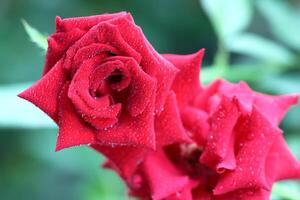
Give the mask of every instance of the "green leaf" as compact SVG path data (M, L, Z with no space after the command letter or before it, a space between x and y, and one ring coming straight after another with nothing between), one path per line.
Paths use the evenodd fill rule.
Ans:
M295 58L293 54L286 48L270 40L254 34L246 33L244 34L237 35L235 36L230 38L227 42L227 46L231 52L235 52L236 53L245 55L250 56L263 61L274 64L279 64L288 65L293 62Z
M300 14L299 10L300 8L296 9L290 6L287 1L271 0L256 0L256 4L258 8L261 13L265 18L269 24L273 34L280 40L285 43L291 47L295 49L300 50Z
M34 43L39 47L45 51L47 50L48 43L47 42L47 35L45 35L41 33L36 29L30 25L23 19L21 20L26 32L30 38L30 40Z
M239 32L243 31L249 26L252 16L252 0L200 0L201 5L208 15L218 35L220 40L226 39L226 37L231 36Z
M12 85L0 86L0 92L1 96L0 101L0 127L13 128L54 128L55 124L49 117L36 107L30 103L18 97L17 98L17 94L29 87L30 83L25 83L21 84L16 84Z

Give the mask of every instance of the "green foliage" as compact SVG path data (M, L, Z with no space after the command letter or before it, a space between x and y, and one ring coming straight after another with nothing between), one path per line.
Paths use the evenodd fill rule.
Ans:
M283 46L275 42L262 37L261 36L250 33L242 33L244 34L239 34L227 40L227 42L226 46L227 46L229 51L239 54L243 54L247 56L251 56L254 58L261 60L261 61L273 64L287 65L292 62L293 62L294 58L294 57L291 51Z
M297 50L300 50L300 14L299 9L291 7L288 3L288 1L276 0L256 0L257 7L258 7L260 12L265 18L268 22L273 34L284 43Z
M207 14L213 26L218 37L218 51L214 60L214 65L220 68L226 68L229 62L229 54L227 44L229 44L228 39L232 38L244 31L249 25L251 21L252 17L252 0L199 0L204 10Z
M243 31L247 28L251 20L252 16L252 0L200 0L201 4L208 15L214 27L216 32L221 40L225 39L229 36L231 36Z
M248 30L251 22L253 11L253 1L249 0L201 0L202 7L208 15L211 22L216 31L219 42L218 50L215 56L215 61L212 67L204 68L201 78L206 83L210 82L219 76L233 81L246 80L244 81L256 82L256 84L264 86L263 81L267 76L276 75L281 72L297 67L297 55L290 49L274 40L268 39L259 35L252 33ZM277 36L288 44L292 43L291 47L300 48L298 43L300 32L298 13L293 12L293 10L281 1L271 0L254 1L267 20ZM229 69L229 66L232 65L230 58L233 53L244 56L244 62L242 60L234 70ZM293 26L291 29L282 28L283 24L289 24L288 27ZM280 23L276 20L278 15ZM233 65L237 65L235 62Z
M48 43L47 42L47 35L45 35L40 32L29 24L23 19L21 21L25 29L25 30L29 37L31 41L37 45L40 48L45 51L47 50Z

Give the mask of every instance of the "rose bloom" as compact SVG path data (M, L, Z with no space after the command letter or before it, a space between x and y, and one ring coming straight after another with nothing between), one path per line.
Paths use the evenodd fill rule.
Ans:
M204 52L203 50L191 55L161 55L157 53L144 36L140 28L136 26L130 14L123 12L119 13L66 19L56 18L56 30L48 39L48 49L42 78L19 96L33 103L50 116L60 126L56 150L77 145L88 144L93 148L105 155L109 160L104 166L115 170L124 180L128 186L130 195L144 199L180 199L184 200L195 199L241 199L252 200L268 199L273 183L282 179L300 178L300 166L297 160L290 152L278 126L288 108L297 102L298 97L293 95L271 96L252 91L244 82L234 84L221 80L217 80L207 87L199 84L200 66Z
M33 103L51 117L59 125L59 132L56 150L77 145L87 144L91 145L96 144L109 147L121 146L138 147L154 149L159 145L188 141L189 139L181 124L174 92L170 90L172 83L178 70L172 63L156 52L147 40L140 29L134 22L131 15L125 12L111 14L106 14L94 16L63 19L56 17L56 30L48 39L48 48L46 56L46 61L42 78L19 96ZM172 137L166 137L172 131Z
M203 50L195 54L189 55L165 55L180 71L175 78L172 88L176 94L178 105L185 130L192 140L190 143L177 143L157 148L157 150L147 154L140 160L136 159L141 151L133 151L127 148L117 148L113 151L104 151L96 145L94 148L109 155L109 160L104 166L115 170L125 181L129 189L129 194L141 199L192 200L264 200L268 199L274 182L286 179L300 179L300 164L290 151L284 139L282 131L278 126L289 107L297 102L299 96L293 95L272 96L252 91L246 83L242 82L234 84L223 80L216 80L208 86L201 86L198 81Z

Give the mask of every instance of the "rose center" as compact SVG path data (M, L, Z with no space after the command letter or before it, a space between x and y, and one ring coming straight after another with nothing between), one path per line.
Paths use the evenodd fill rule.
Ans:
M123 90L129 86L131 80L129 71L128 70L121 61L115 60L117 61L109 61L102 64L95 68L91 75L90 80L90 94L95 98L97 98L108 95L109 96L113 99L122 90Z
M123 78L123 76L121 70L117 69L115 69L107 79L107 80L109 83L110 84L116 84L121 82Z

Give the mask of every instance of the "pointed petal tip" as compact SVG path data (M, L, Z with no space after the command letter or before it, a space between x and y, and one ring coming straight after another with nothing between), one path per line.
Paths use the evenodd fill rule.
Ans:
M27 100L26 97L26 93L25 95L26 90L23 91L17 94L18 97L23 99Z
M74 143L66 144L62 143L58 141L57 141L55 149L55 152L58 152L65 149L74 147L85 146L90 146L91 143L88 142L75 144Z
M80 145L67 145L61 144L58 142L57 141L55 148L55 152L60 152L62 150L73 147L78 146L82 146Z
M36 105L34 100L34 96L33 98L30 90L32 88L30 87L28 88L27 89L23 91L16 95L18 96L18 97L27 101L33 104L38 107L40 107Z
M294 104L298 104L300 96L300 94L294 93L296 94L292 94L290 95L292 99L292 103Z
M60 16L56 16L55 19L55 23L56 31L60 31L61 29L61 24L62 20Z
M205 53L205 49L203 48L201 49L195 53L191 55L193 55L192 61L193 60L195 62L200 64L201 66L203 58Z
M200 58L200 56L203 57L205 53L206 49L204 48L202 48L195 53L195 54L199 56Z
M57 143L55 148L55 152L58 152L64 149L64 148L68 148L67 147L63 147Z
M128 11L124 12L125 15L126 13L126 15L130 20L131 21L132 21L133 23L134 19L131 13L132 12L126 12Z

